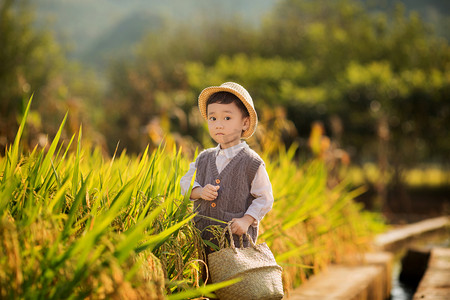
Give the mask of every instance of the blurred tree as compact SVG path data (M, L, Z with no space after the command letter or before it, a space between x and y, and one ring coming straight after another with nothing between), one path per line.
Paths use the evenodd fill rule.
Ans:
M268 16L261 28L255 29L238 20L226 23L211 23L194 26L187 25L152 34L141 44L136 60L131 62L122 62L124 68L116 68L112 73L113 83L109 103L120 103L130 95L133 106L116 111L116 123L121 120L129 125L115 128L117 133L124 128L144 128L159 114L169 114L170 130L191 136L200 143L206 143L201 121L195 113L196 97L204 87L218 84L230 80L240 82L249 90L259 107L283 107L287 117L294 123L301 138L300 145L306 145L313 121L320 121L337 146L350 152L355 162L378 161L387 169L394 165L405 166L411 163L433 159L444 160L449 148L442 129L448 125L449 48L447 42L436 37L416 14L406 15L401 5L390 16L383 13L370 14L361 2L349 0L329 1L285 0ZM430 125L439 130L430 134ZM426 109L427 113L417 113Z
M322 120L327 126L328 131L332 131L331 120L338 116L345 129L344 140L346 147L355 147L354 153L359 160L372 159L378 155L375 147L382 120L386 120L389 130L397 137L389 142L397 155L390 154L390 161L396 160L402 164L409 162L429 159L432 151L435 159L443 159L449 149L445 146L441 148L426 146L441 143L442 136L425 133L431 123L441 126L447 122L440 116L447 116L448 105L444 99L448 95L450 50L446 41L436 37L415 13L407 17L403 7L398 5L392 16L380 13L371 15L359 1L307 1L289 0L282 1L267 22L263 31L267 39L264 54L270 56L281 54L284 59L291 58L301 61L307 70L310 80L299 84L284 85L286 93L279 93L288 97L289 115L294 121L301 135L305 131L305 121L311 124L311 118ZM405 143L414 141L424 146L412 156L407 154L412 148ZM410 128L413 123L416 135L405 134L403 128ZM425 102L428 114L410 114L424 107ZM358 88L354 84L348 85L344 79L351 75ZM380 106L381 110L377 115L372 112ZM427 143L418 142L418 138L427 140Z
M33 18L26 3L20 1L13 6L14 1L10 0L5 0L0 3L0 49L0 82L1 86L0 91L0 147L2 154L6 145L12 142L16 133L17 123L17 117L21 113L24 103L32 92L32 83L43 82L51 75L46 72L42 73L43 69L52 69L50 66L54 64L53 60L46 60L46 53L53 50L49 57L57 51L56 47L51 47L52 42L46 34L33 32L31 25ZM25 68L32 65L36 66L33 68ZM42 64L35 63L38 59ZM40 121L35 119L36 123Z
M351 144L359 150L359 161L378 161L378 165L381 175L376 187L380 196L380 206L385 202L388 183L395 186L395 190L399 191L403 190L403 171L420 162L433 162L448 163L447 154L450 149L445 128L450 125L450 104L447 100L450 82L447 73L435 69L430 71L422 70L405 70L396 74L388 62L374 62L368 65L350 64L345 75L342 79L343 100L334 106L339 109L338 115L349 117L343 119L344 127L349 128L343 138L345 145ZM388 172L393 172L393 178L388 182ZM404 200L407 207L405 196L398 195L398 200Z
M18 1L6 0L0 2L0 66L0 153L4 153L4 149L7 144L11 144L15 136L23 109L30 96L34 93L33 108L28 124L28 144L32 147L37 144L45 146L47 140L46 135L55 133L66 111L70 109L68 130L69 135L77 131L82 121L89 134L91 122L99 119L98 112L92 108L96 107L95 100L99 98L99 88L93 74L81 69L74 64L67 61L62 48L55 40L49 31L34 29L33 24L35 18L31 7L28 1ZM81 101L85 97L90 98L93 102ZM103 140L99 135L95 135L96 140Z

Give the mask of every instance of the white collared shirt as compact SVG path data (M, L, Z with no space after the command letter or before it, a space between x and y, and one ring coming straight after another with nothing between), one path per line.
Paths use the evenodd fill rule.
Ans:
M265 214L271 210L274 201L272 187L269 177L263 162L259 167L252 182L250 192L255 198L245 213L255 218L256 222L261 221ZM246 142L241 142L241 143L226 149L221 149L219 144L216 148L216 164L218 172L220 173L239 151L245 148L250 148ZM191 161L188 172L180 179L181 191L184 196L190 191L189 188L196 170L195 163ZM201 187L201 185L195 181L192 188Z

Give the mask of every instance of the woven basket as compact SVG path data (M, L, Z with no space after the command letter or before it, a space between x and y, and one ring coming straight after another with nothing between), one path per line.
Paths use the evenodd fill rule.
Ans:
M233 240L230 226L227 226L230 236L230 247L224 247L224 234L221 243L221 250L208 255L208 261L209 269L213 283L217 283L235 278L242 278L240 282L216 291L217 296L222 300L251 299L282 299L284 295L283 291L282 276L282 268L277 264L273 255L266 243L255 245L251 237L247 236L250 242L251 246L243 249L241 241L241 248L236 248Z

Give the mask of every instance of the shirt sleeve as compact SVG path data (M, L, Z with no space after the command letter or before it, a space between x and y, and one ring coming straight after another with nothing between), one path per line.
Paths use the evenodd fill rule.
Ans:
M184 196L189 193L190 193L191 189L190 188L192 180L195 174L196 170L195 162L191 162L189 166L189 169L185 175L181 178L180 182L181 192L183 196ZM192 189L201 185L195 181L194 181Z
M245 214L252 216L256 221L251 226L256 226L271 209L273 205L274 199L273 195L272 186L266 169L264 164L261 164L257 171L254 179L253 179L251 188L250 192L255 198L252 203L247 210Z

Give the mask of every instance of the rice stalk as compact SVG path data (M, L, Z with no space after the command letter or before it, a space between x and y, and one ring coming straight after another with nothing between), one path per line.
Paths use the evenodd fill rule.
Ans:
M205 243L191 221L194 216L189 196L180 196L179 180L192 160L182 154L181 149L161 147L151 151L147 147L141 155L135 156L114 153L112 158L104 157L99 149L84 145L80 128L74 151L68 150L76 136L64 147L60 138L66 115L48 150L34 148L30 153L22 153L20 143L30 105L30 101L13 145L8 148L5 157L0 157L0 294L2 298L32 298L59 299L63 298L162 299L182 299L208 296L221 285L204 285L200 277ZM313 273L321 271L331 262L347 260L347 255L360 253L367 247L373 233L383 229L379 216L364 212L353 200L362 190L351 190L345 182L332 188L327 186L327 168L323 161L316 159L300 162L295 159L296 148L285 149L279 147L276 157L263 157L273 186L275 201L272 211L261 221L259 242L267 242L278 261L284 268L283 279L287 289L301 284Z

